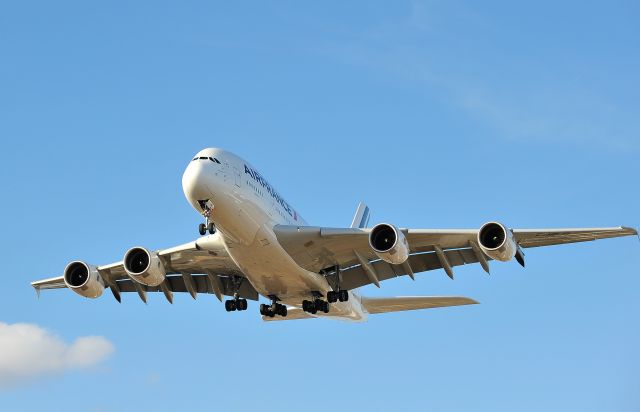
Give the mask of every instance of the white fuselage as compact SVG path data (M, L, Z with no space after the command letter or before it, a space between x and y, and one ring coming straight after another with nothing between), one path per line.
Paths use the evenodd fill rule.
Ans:
M202 215L206 201L212 208L210 218L215 224L224 241L228 254L258 293L266 297L276 297L285 304L300 307L303 299L313 299L312 291L324 295L332 289L325 277L301 268L280 245L272 229L277 225L307 225L303 218L292 208L255 168L239 157L221 149L210 148L200 151L189 164L183 176L183 190L189 202ZM327 316L359 321L365 320L367 315L358 296L350 292L350 301L331 304L331 313L316 316Z

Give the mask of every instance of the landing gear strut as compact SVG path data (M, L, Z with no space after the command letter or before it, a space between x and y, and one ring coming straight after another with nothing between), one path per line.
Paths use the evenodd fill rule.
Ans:
M199 201L200 205L203 210L203 215L205 219L205 222L199 224L199 234L202 236L206 235L206 233L212 234L216 233L216 228L214 223L210 220L213 210L213 206L209 200L204 201Z
M272 302L270 305L264 304L260 304L260 314L268 317L273 318L277 315L284 317L288 316L287 315L287 307L284 305L277 302L277 298L271 297Z

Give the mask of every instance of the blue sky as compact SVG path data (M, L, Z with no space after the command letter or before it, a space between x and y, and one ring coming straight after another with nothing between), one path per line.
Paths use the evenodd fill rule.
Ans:
M640 57L638 49L640 7L637 2L410 2L21 2L0 3L0 183L3 187L1 244L4 265L0 301L0 327L24 323L46 330L44 340L74 351L76 338L99 336L107 346L99 363L87 368L72 362L51 367L50 373L0 387L3 410L46 410L61 406L70 411L257 409L266 410L322 410L553 411L637 411L640 405L637 371L640 366L638 240L628 238L528 251L525 271L515 263L493 264L491 277L475 266L458 268L453 283L441 270L384 283L381 289L362 289L368 295L460 295L476 298L482 305L379 316L357 325L325 321L262 323L254 303L247 312L228 314L213 296L178 296L172 307L160 296L151 297L148 307L130 294L118 305L108 293L92 302L65 291L46 292L38 301L28 282L60 274L68 261L80 258L99 265L119 260L130 246L166 247L194 239L199 218L182 196L180 176L194 152L213 145L234 151L254 164L313 225L347 226L359 200L372 206L372 222L388 221L404 227L468 228L496 218L515 228L640 225L637 179L640 171ZM5 364L21 348L0 346ZM39 356L60 356L48 346Z

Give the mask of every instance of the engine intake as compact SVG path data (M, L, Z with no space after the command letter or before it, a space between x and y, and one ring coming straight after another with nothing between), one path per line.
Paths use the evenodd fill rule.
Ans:
M510 260L515 256L518 251L518 246L513 236L513 233L502 224L497 222L489 222L482 226L478 233L478 242L481 248L486 255L493 259L505 262Z
M409 247L407 239L401 231L396 227L389 224L383 223L375 226L371 231L369 238L369 243L374 252L378 255L379 258L389 263L399 265L404 263L409 258Z
M166 275L166 271L162 262L156 252L150 252L146 249L141 247L135 247L126 252L124 259L124 268L127 274L135 281L144 285L156 287L160 285L165 279Z
M75 261L68 264L64 271L64 281L67 287L79 295L84 297L93 299L101 296L105 288L104 281L95 267L91 266L84 262L80 261Z

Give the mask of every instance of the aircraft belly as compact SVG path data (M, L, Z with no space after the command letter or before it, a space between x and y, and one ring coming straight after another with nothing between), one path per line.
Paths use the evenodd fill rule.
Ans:
M308 271L298 266L279 244L272 231L266 223L257 231L253 241L247 244L242 242L228 244L229 253L252 285L261 295L266 296L274 295L283 300L292 298L300 300L297 304L301 303L301 298L309 295L311 291L318 291L324 293L331 288L323 276Z
M229 255L258 293L266 297L276 296L285 304L300 307L303 299L313 299L311 292L316 291L325 295L331 288L324 276L302 269L280 245L272 229L275 223L268 213L269 207L256 199L250 194L236 187L232 190L227 190L216 193L212 190L211 197L215 199L214 219L225 240ZM362 308L358 299L353 302L337 303L332 306L332 315L352 320L358 320L363 318Z

